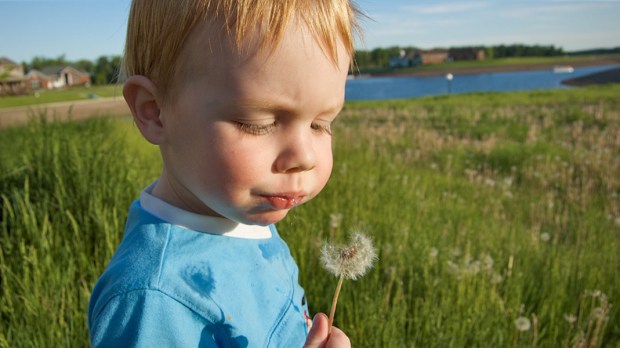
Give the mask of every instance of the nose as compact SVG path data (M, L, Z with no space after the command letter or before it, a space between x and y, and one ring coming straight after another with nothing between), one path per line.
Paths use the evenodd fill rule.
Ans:
M307 171L313 169L316 164L316 153L311 135L306 135L297 133L299 134L291 134L284 140L282 149L279 154L274 164L275 171L279 173L293 173Z

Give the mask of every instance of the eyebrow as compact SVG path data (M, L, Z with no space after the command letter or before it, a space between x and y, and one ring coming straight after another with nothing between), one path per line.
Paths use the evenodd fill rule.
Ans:
M273 112L273 111L286 113L295 112L296 108L292 104L279 102L273 102L262 99L243 99L235 102L234 105L241 109L245 109L259 111ZM345 101L343 100L336 103L327 107L319 113L320 115L327 114L337 114L343 109Z

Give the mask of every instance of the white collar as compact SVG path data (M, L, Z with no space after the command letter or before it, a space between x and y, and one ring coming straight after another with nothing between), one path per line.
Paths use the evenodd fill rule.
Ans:
M143 209L149 213L171 224L179 226L188 229L212 234L245 239L268 239L273 237L269 226L249 225L238 223L228 219L197 214L178 208L170 204L151 194L156 181L142 191L140 197L140 203Z

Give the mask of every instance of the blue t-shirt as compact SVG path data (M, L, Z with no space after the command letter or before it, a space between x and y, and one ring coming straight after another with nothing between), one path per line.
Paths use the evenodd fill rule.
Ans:
M94 287L89 306L89 327L92 347L303 347L309 327L309 316L303 290L298 284L298 269L285 242L280 238L274 225L264 227L237 224L225 219L197 215L171 206L149 194L148 189L142 192L140 200L133 203L130 209L124 237L109 265Z

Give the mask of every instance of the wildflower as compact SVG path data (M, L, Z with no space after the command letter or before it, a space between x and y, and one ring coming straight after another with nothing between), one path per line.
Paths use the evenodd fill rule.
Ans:
M551 235L548 233L547 232L543 232L542 234L541 232L540 238L543 242L547 242L551 239Z
M516 319L514 323L517 330L522 331L526 331L530 330L531 326L531 323L529 319L525 317L520 317Z
M340 213L332 213L334 214L330 214L330 227L333 229L337 229L341 224L343 217L344 216Z
M493 269L494 261L492 257L490 255L486 254L484 254L482 260L483 266L485 270L489 271Z
M568 323L573 324L575 321L576 323L577 317L575 315L571 314L564 314L564 318Z
M432 247L429 252L429 257L434 260L435 259L437 258L438 254L438 249L433 247Z
M363 276L372 266L377 257L375 249L370 238L361 233L352 233L350 244L346 246L336 246L329 244L324 245L321 252L321 260L325 269L339 278L338 284L332 302L329 319L329 333L331 331L339 294L342 286L343 280L348 279L355 280L359 277Z
M591 314L593 318L598 319L604 318L606 315L606 310L600 307L597 307L593 309L592 310Z

